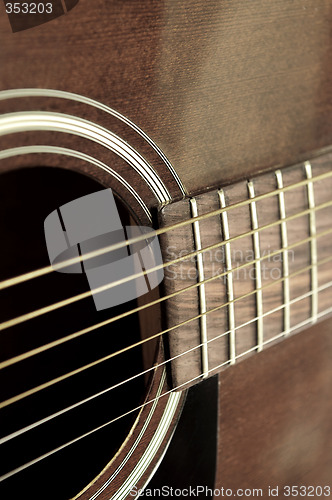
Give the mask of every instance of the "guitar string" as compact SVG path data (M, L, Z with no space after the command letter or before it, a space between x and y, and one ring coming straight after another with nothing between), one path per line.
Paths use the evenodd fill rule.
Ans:
M198 286L201 284L199 283L198 283L193 286ZM168 266L172 264L170 263L167 264ZM188 258L188 256L185 256L185 258ZM162 299L167 299L167 297L166 297ZM248 264L251 265L249 264L253 264L249 262ZM199 347L200 346L196 346L195 348ZM261 230L265 228L260 228ZM249 235L247 234L245 235L243 236L245 236ZM301 243L302 242L298 243L301 244ZM254 321L256 320L251 320ZM299 215L301 215L300 213ZM274 282L273 284L275 284ZM146 306L148 306L147 304ZM171 361L170 359L169 361ZM139 376L138 374L137 376ZM203 250L204 252L204 249Z
M189 218L184 221L178 222L172 225L157 229L152 231L154 236L158 236L162 234L167 233L175 229L178 229L190 224L204 220L211 217L216 216L234 209L243 207L249 205L253 202L257 202L303 186L330 178L332 175L332 171L315 176L309 179L305 179L291 185L282 187L268 193L256 196L252 199L247 199L232 205L222 208L194 217ZM59 264L55 268L48 266L14 277L5 280L0 283L0 290L16 285L61 269L77 263L81 263L83 259L79 256L67 260ZM129 239L123 242L120 242L101 249L90 252L84 255L84 260L91 259L136 243L146 241L148 235L141 235Z
M140 410L155 401L159 401L163 397L172 393L192 383L201 378L201 374L184 383L154 398L147 401L141 405L101 425L46 453L8 472L0 477L0 482L1 482L47 458L64 449L93 434L119 420L135 412ZM265 346L280 339L287 332L283 331L283 332L264 342L263 341L263 346ZM259 346L257 345L236 356L235 359L239 359L257 350ZM310 318L301 322L294 326L291 331L294 331L305 326L313 320ZM230 363L229 360L209 370L208 373L211 374L215 371L220 369ZM316 318L318 319L332 312L332 307L331 307L317 314Z
M15 431L10 434L0 438L0 445L13 439L35 428L40 426L49 421L63 414L105 394L135 379L161 367L172 361L190 353L203 346L202 343L193 347L182 353L172 357L137 374L97 393L90 396L71 405L25 427ZM277 312L283 309L288 305L290 306L307 298L311 297L314 291L310 291L293 299L288 302L268 311L260 316L257 316L238 326L233 328L236 331L255 322L261 318L264 318ZM232 330L229 330L211 339L207 340L207 344L220 339L230 334ZM317 293L320 293L332 287L332 280L317 288ZM287 330L284 330L283 335ZM230 362L231 358L227 361Z
M0 370L32 357L36 355L61 345L72 340L122 319L169 299L185 293L198 287L202 284L206 284L225 276L242 270L255 264L258 260L261 262L266 259L270 259L286 251L289 251L306 243L310 243L313 239L317 239L328 235L332 233L332 229L329 229L295 243L271 253L268 253L258 259L254 259L243 264L237 267L206 279L202 282L198 282L148 303L137 307L119 315L113 317L61 338L21 354L0 362ZM133 346L129 346L120 352L128 350ZM151 337L144 341L152 340ZM134 343L134 348L138 345Z
M58 377L37 386L1 402L0 403L0 409L4 408L21 400L56 384L82 372L114 357L119 354L135 347L143 343L143 341L140 341L119 351L116 353L112 353L106 356ZM291 278L310 270L315 266L321 266L332 261L332 256L330 256L317 262L316 264L311 264L287 276L256 289L232 300L191 318L172 327L166 329L144 340L146 342L159 337L162 335L187 324L204 316L212 313L248 297L256 294L258 289L263 291L282 282L286 279Z
M332 206L332 201L329 201L290 216L249 231L228 239L184 255L173 260L134 274L108 284L63 300L36 310L0 323L0 332L17 325L36 318L90 297L94 293L100 293L133 280L147 275L151 273L171 266L194 257L208 251L225 246L241 239L258 233L265 230L273 228L284 223L323 209L328 208Z

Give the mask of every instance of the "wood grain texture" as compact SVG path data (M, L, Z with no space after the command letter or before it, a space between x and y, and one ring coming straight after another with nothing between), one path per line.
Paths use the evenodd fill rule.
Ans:
M235 490L239 488L263 488L262 498L268 498L268 486L280 488L278 498L284 498L282 490L283 486L304 485L331 485L332 451L331 403L332 375L331 359L332 349L332 320L328 319L303 333L273 347L269 350L245 361L236 367L232 367L220 375L219 432L218 448L219 452L216 486Z
M0 7L1 68L0 89L25 87L52 88L76 92L104 102L130 118L147 132L159 145L172 162L190 193L196 193L278 165L293 164L332 143L331 50L331 3L327 0L290 0L272 3L268 0L203 2L191 0L183 5L175 1L128 1L82 0L70 13L42 26L16 34L12 34L2 3ZM35 100L26 103L10 102L6 110L35 107ZM168 175L173 197L180 197L179 191ZM155 160L155 167L162 170L162 166ZM57 102L52 109L59 109Z
M229 185L228 192L235 200L232 183L275 167L289 165L318 155L332 144L331 2L327 0L289 0L273 2L266 0L214 0L207 2L193 0L183 3L173 0L93 0L80 0L79 4L67 15L28 31L12 34L2 1L0 7L0 90L19 88L51 88L78 93L98 100L112 107L142 127L170 159L190 194L198 194L200 211L218 204L210 195L201 195L213 188ZM331 435L331 428L326 422L329 375L326 343L308 342L305 334L258 356L257 371L255 367L256 357L225 373L223 394L229 403L221 408L220 427L220 452L225 454L225 466L219 461L219 471L226 484L237 484L238 468L242 465L247 483L274 470L284 471L287 463L294 478L306 476L296 469L299 453L294 451L296 438L305 440L307 428L312 437L304 449L322 456L322 468L318 460L309 464L307 477L325 478L320 471L331 468L331 459L324 453L324 438ZM35 110L70 113L99 123L122 137L146 158L164 180L174 200L182 198L180 191L164 164L146 143L124 125L84 105L56 99L28 98L0 102L0 113ZM0 138L0 149L33 144L59 145L79 150L109 164L132 184L149 207L157 207L158 203L150 190L122 159L100 146L73 136L52 132L28 132ZM39 165L78 170L112 188L139 222L146 223L146 217L137 203L119 183L97 168L80 160L57 155L33 154L1 162L1 171ZM260 432L269 418L272 422L265 434L267 442L290 436L290 449L284 444L281 460L267 460L264 470L264 442L259 440ZM248 212L240 212L230 221L235 231L248 230ZM220 222L216 220L204 229L204 244L214 243ZM249 325L243 337L243 350L254 345L257 333ZM103 485L111 473L109 467L83 497L87 498ZM228 321L226 315L207 319L209 332ZM209 306L213 307L226 293L221 281L215 295L209 295ZM221 340L218 350L212 353L216 361L228 353L228 345ZM198 310L197 296L193 295L182 304L193 312ZM188 346L197 345L198 331L194 327L188 331ZM326 212L317 222L317 226L328 229L330 213ZM308 389L312 395L316 414L304 405ZM131 444L144 422L146 412L126 444ZM319 276L320 284L332 274L328 264ZM261 242L266 247L279 238L277 232ZM158 427L158 415L144 441L146 447L154 428ZM246 304L246 315L252 315L255 304L249 299ZM158 453L142 482L146 481L160 457ZM264 334L279 328L282 318L278 318ZM281 371L288 356L295 360L288 370ZM192 249L191 235L183 233L182 239ZM280 290L265 303L281 301ZM290 212L297 207L291 196L287 202ZM133 460L122 474L123 481L134 465ZM125 455L122 449L112 465L117 465ZM296 197L306 206L305 195L302 191ZM304 426L297 435L295 426L303 420ZM248 426L244 425L244 412L249 409ZM294 224L292 233L295 237L302 230ZM274 217L277 210L275 203L268 211ZM303 248L303 262L308 262L308 251ZM253 458L249 453L256 442L257 452ZM262 190L273 181L271 177L260 186ZM206 268L207 277L214 272L212 264ZM292 285L292 297L296 296L299 287ZM309 276L300 286L308 290ZM244 440L251 432L255 443ZM256 409L261 408L262 419L257 419ZM112 487L114 492L121 481L119 477ZM237 293L250 283L244 280ZM271 359L277 348L282 354ZM328 291L323 301L331 303ZM326 168L331 168L330 160L324 160ZM109 498L109 492L104 491L100 497ZM143 451L143 446L135 458L137 462ZM277 399L279 403L275 412L273 402ZM272 403L264 411L264 401ZM246 189L236 195L242 199ZM332 242L327 237L324 248ZM286 345L297 346L287 351ZM303 314L300 307L294 314ZM256 455L262 457L257 465Z
M322 232L331 230L332 206L317 210L318 206L332 201L332 177L312 183L314 198L314 228L310 224L308 185L295 186L307 179L305 166L302 164L281 170L284 193L284 203L280 201L276 172L271 172L252 179L258 227L273 226L258 231L259 269L256 262L251 203L241 206L236 206L249 199L247 181L224 187L227 211L227 223L229 230L230 274L233 290L233 299L229 298L224 274L227 270L227 259L221 214L203 219L199 222L202 249L216 244L221 246L202 253L204 272L203 281L216 277L204 285L207 315L208 358L210 375L228 366L231 361L237 362L255 353L260 343L266 348L284 338L283 332L289 329L292 333L310 325L310 318L315 322L315 316L330 308L332 275L331 262L319 263L330 258L332 246L331 233L320 237ZM171 328L168 337L172 371L173 387L181 386L195 378L192 383L197 383L202 372L202 340L199 319L189 320L201 314L199 291L196 287L170 298L166 310L167 328ZM165 268L164 288L167 295L187 288L203 280L199 279L197 258L193 256ZM193 239L193 223L181 228L174 228L161 239L165 262L171 262L175 259L197 251ZM189 202L185 200L166 206L160 214L161 225L166 227L190 218ZM195 196L199 215L208 214L221 208L217 190ZM330 154L311 161L312 177L330 173L332 158ZM286 219L285 230L289 251L283 254L282 228L280 211L283 204ZM311 265L317 248L317 284L312 274ZM314 242L308 241L312 230L317 236ZM188 321L182 327L171 329L176 325ZM316 297L320 306L314 311ZM288 273L284 269L285 260L288 265ZM232 317L234 317L234 329L232 334ZM322 292L315 290L326 285ZM270 192L274 194L265 198Z

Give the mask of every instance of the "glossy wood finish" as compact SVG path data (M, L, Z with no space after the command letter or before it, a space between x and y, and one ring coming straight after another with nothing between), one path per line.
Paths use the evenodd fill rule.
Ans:
M284 498L283 486L331 486L332 448L331 406L332 374L331 362L332 346L331 340L332 318L273 347L266 352L245 360L238 366L234 366L219 375L218 454L214 487L208 479L213 471L209 471L203 480L202 475L206 461L206 445L210 445L210 457L215 449L206 435L210 419L210 410L214 404L214 395L209 386L206 390L210 397L207 401L199 392L212 382L213 378L189 389L190 415L184 411L174 437L174 443L181 447L177 454L173 447L173 442L154 480L149 484L149 488L160 487L164 485L175 488L187 488L199 485L220 489L232 489L233 495L240 489L262 489L262 494L257 493L256 497L269 498L268 487L279 488L278 498ZM174 462L179 467L169 475ZM196 452L186 455L187 450L194 447ZM198 498L207 498L203 492ZM176 473L178 468L185 473ZM193 434L196 442L191 443ZM201 415L199 408L204 409ZM194 410L195 418L191 418Z
M198 383L203 375L203 350L202 327L199 316L205 316L207 335L207 359L210 376L245 358L282 340L290 333L302 330L331 310L332 269L331 264L332 234L332 176L312 182L308 181L308 175L315 177L331 175L332 155L325 155L310 162L251 178L250 184L246 181L227 186L222 191L226 203L220 204L220 190L196 196L199 217L224 207L230 207L224 214L224 220L220 213L200 220L198 226L202 248L215 247L202 253L203 276L199 275L199 263L197 254L166 268L164 286L167 295L186 289L190 289L169 299L166 312L170 357L175 358L171 363L173 386L182 388L186 382ZM194 239L194 224L188 224L160 236L166 262L198 251ZM188 219L192 216L189 200L184 200L165 207L160 214L161 225L167 227ZM202 299L199 293L200 287L207 313L202 310ZM278 181L284 187L285 192L278 191ZM227 269L231 271L228 284L225 275ZM253 234L256 216L258 231ZM252 202L249 193L249 185L253 194ZM284 253L283 246L291 247ZM180 323L186 323L178 328L173 328ZM310 206L317 211L309 213ZM226 238L232 241L225 246ZM318 263L317 270L313 265L314 261ZM194 283L204 283L193 288Z
M332 387L332 320L330 319L297 336L291 338L267 351L245 361L238 366L232 367L220 375L219 396L219 437L218 446L219 452L216 487L233 488L262 488L264 493L263 498L268 498L268 486L274 487L279 486L279 498L285 498L282 491L283 486L318 485L322 486L331 485L332 453L332 423L331 419L332 403L331 395Z
M135 122L159 145L175 167L189 193L196 194L240 180L257 173L311 158L332 144L331 69L331 2L327 0L287 0L283 2L264 0L240 1L216 0L205 2L190 0L184 4L178 1L96 0L80 0L79 4L67 15L34 29L12 35L3 6L0 2L0 90L19 88L53 88L85 95L107 104ZM266 441L279 438L278 415L282 416L280 423L292 427L303 419L305 431L310 425L311 412L306 413L307 393L303 381L318 393L317 420L324 430L324 438L329 439L331 430L325 419L324 397L328 397L329 372L323 368L316 378L307 361L318 344L309 332L304 336L314 340L302 342L302 337L296 337L225 372L220 398L228 403L220 407L219 484L239 484L238 470L244 470L250 480L264 481L258 470L265 457L258 464L250 453L252 442L236 440L255 430L256 408L263 408L267 395L271 402L259 423L271 430L270 417L275 434L267 433ZM164 180L174 200L182 198L180 190L164 164L145 142L126 126L86 105L60 99L26 98L0 102L0 113L39 110L73 114L98 123L115 132L146 157ZM73 148L98 157L128 179L149 207L158 207L158 201L138 175L129 172L126 163L102 147L71 136L53 132L25 132L0 139L0 149L33 144L50 144ZM46 165L83 171L113 189L142 224L148 222L140 207L124 188L98 168L73 158L48 154L33 154L2 161L1 170L39 165ZM83 497L88 498L111 476L109 467ZM291 411L283 405L276 380L278 374L282 379ZM321 440L322 467L329 467L331 461ZM278 353L273 360L274 373L265 385L266 370L271 369L272 353ZM302 361L286 371L287 351L291 358ZM161 456L157 454L142 483L149 477ZM322 343L316 359L322 362L327 344ZM311 462L312 474L321 479L318 467ZM276 481L284 481L280 466L274 477ZM274 397L278 395L280 406L272 413ZM297 457L284 448L285 457L296 461ZM256 438L256 443L263 455L264 443ZM117 465L126 456L125 452L114 459ZM104 490L100 497L109 498L110 493ZM293 380L296 388L292 393L289 382ZM158 424L158 417L152 422L155 429ZM123 473L123 481L127 476L127 468ZM249 408L253 413L243 415ZM240 428L244 433L233 433Z
M169 157L189 192L194 193L279 165L293 164L308 157L308 153L328 146L332 143L331 72L331 4L329 0L298 0L272 3L268 0L203 2L194 0L181 4L175 1L131 1L80 0L79 4L67 15L34 29L12 34L1 2L0 6L1 68L0 89L34 87L67 90L91 97L103 102L129 117L149 134ZM13 102L8 104L7 109L36 108L35 99L25 103ZM180 197L179 191L169 177L173 197ZM161 164L155 158L154 165L159 169ZM86 116L91 116L91 111L83 110ZM53 109L60 109L57 103L52 105Z

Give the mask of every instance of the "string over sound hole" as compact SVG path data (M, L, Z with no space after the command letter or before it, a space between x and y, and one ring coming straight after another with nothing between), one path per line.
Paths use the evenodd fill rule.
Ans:
M145 392L145 378L140 376L127 383L122 382L143 371L142 355L139 346L80 372L80 368L139 341L140 335L137 313L54 346L58 340L134 308L136 301L97 312L91 296L67 306L23 322L0 332L0 363L15 358L15 362L0 370L1 401L5 403L0 410L1 428L1 477L31 462L31 466L0 482L0 497L5 498L17 498L30 495L36 498L46 498L60 500L74 496L101 472L123 443L135 419L136 411L104 427L105 424L142 404ZM91 179L68 170L40 167L9 172L1 175L0 180L2 255L0 266L0 281L49 265L44 233L44 221L48 214L63 204L104 188ZM1 307L0 318L1 323L90 290L84 274L67 274L52 272L43 276L9 288L0 292ZM129 217L124 208L118 204L122 225L128 225ZM99 427L100 430L74 442L78 438ZM37 460L53 450L59 450L42 460ZM51 346L39 353L34 351L45 345ZM19 356L32 353L21 361ZM66 376L77 370L77 374Z

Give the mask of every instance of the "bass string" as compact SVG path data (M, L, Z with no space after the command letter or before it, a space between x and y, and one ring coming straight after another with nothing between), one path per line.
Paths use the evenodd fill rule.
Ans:
M146 339L144 339L115 353L110 354L65 374L30 389L12 397L0 403L0 409L1 409L17 402L27 397L37 393L54 385L97 365L144 343L152 340L189 323L202 317L220 310L230 305L253 295L256 295L258 291L262 290L263 291L282 282L312 269L316 266L321 266L332 261L332 256L330 256L317 262L317 264L311 264L297 271L270 283L258 289L258 288L234 299L193 317L174 326L168 328Z
M202 254L202 253L216 249L232 243L246 237L251 236L265 230L269 229L298 218L324 209L332 206L332 201L329 201L303 211L293 215L265 225L220 242L184 255L175 259L151 268L148 270L144 270L98 288L85 292L50 305L25 314L4 322L0 324L0 331L2 331L40 316L44 315L84 299L90 297L92 293L100 293L141 277L146 276L151 273L171 266Z
M131 410L85 433L34 459L16 468L0 477L1 482L34 465L68 447L73 445L79 441L101 430L115 422L135 412L140 410L150 404L180 389L184 388L190 384L201 378L201 374L184 383L179 385L175 388L169 390L156 397L151 399ZM290 331L294 331L305 326L311 322L313 318L309 318L294 326ZM236 360L241 358L257 350L259 346L257 345L247 350L247 351L235 356ZM281 338L286 333L285 331L263 343L263 347ZM209 375L227 365L230 361L226 361L208 371ZM332 306L317 315L317 319L332 313Z
M126 312L103 321L90 326L49 343L43 345L21 354L0 362L0 370L7 367L32 357L36 355L61 345L103 327L153 306L187 292L191 290L220 278L249 267L257 262L261 262L266 259L270 259L286 251L289 251L304 244L328 235L332 233L332 229L328 229L286 247L247 262L233 269L222 272L204 280L198 282L148 303L137 307ZM128 347L127 349L141 344L139 343ZM151 340L151 337L146 340Z
M44 418L18 430L4 437L0 438L0 445L13 439L57 417L66 413L115 389L138 378L138 377L143 376L169 363L202 347L204 343L201 343L177 355L172 357L143 371L101 391L75 403ZM267 317L283 309L288 305L290 306L312 296L315 292L311 290L293 299L286 304L283 304L268 311L260 316L253 318L242 324L235 327L233 331L237 331L259 320L259 319ZM226 336L231 334L232 330L229 330L209 340L205 343L209 344ZM317 290L318 294L332 287L332 280L320 286ZM286 330L278 335L286 335ZM313 318L309 318L308 321L312 319ZM229 363L232 360L228 360ZM292 329L289 333L293 331Z
M199 222L208 218L219 215L230 210L243 207L279 194L320 181L330 178L332 175L332 170L331 171L300 181L291 185L282 187L270 192L247 199L228 206L193 217L189 218L184 221L178 222L172 225L153 230L153 236L158 236L169 232L175 229L179 229L195 222ZM0 290L13 286L38 277L42 276L71 265L82 262L83 258L79 256L67 260L57 265L55 270L52 266L47 266L0 282ZM123 242L120 242L101 249L90 252L84 255L84 260L88 260L137 243L146 241L147 235L141 235L129 239Z

